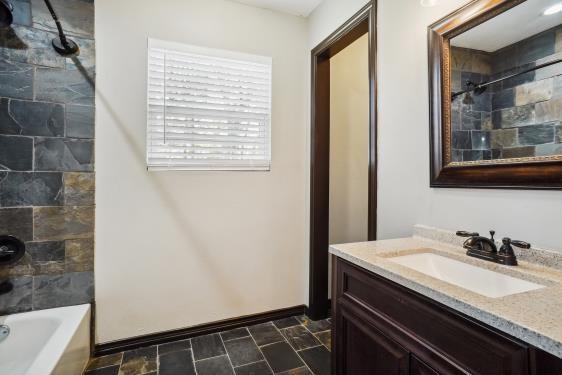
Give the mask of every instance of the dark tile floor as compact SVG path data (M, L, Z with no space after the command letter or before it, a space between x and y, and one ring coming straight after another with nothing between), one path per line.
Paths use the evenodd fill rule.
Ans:
M93 359L86 370L85 375L224 375L252 375L273 374L296 375L330 375L330 369L331 325L330 320L312 321L304 316L299 316L233 330L155 346L148 347Z

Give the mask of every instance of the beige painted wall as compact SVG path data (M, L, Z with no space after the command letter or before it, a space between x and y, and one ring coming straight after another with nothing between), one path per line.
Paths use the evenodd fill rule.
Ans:
M160 7L147 0L124 1L96 0L97 79L96 178L97 192L96 240L96 342L101 343L124 338L303 304L307 298L308 245L305 240L307 224L305 198L306 183L305 144L307 61L307 25L304 19L221 0L167 0ZM267 172L147 172L145 161L146 95L146 45L149 37L273 57L272 170Z
M562 236L558 233L562 223L562 191L522 191L466 189L430 189L429 184L429 140L427 30L428 25L465 4L466 0L441 1L436 7L423 8L418 0L378 0L378 93L379 97L378 148L378 233L380 239L412 235L413 224L424 224L452 230L461 229L478 231L484 233L493 228L497 230L497 238L507 236L528 241L538 246L550 247L562 250ZM314 47L367 2L363 0L325 0L309 17L309 48Z
M368 36L365 35L336 55L330 61L330 201L330 244L365 241L368 239L368 191L369 123L368 44Z

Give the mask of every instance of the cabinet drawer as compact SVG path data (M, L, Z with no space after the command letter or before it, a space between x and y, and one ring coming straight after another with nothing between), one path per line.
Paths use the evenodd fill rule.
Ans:
M399 285L338 258L335 270L337 279L335 295L338 303L342 302L356 304L370 311L381 320L393 321L394 326L407 333L396 340L401 340L400 344L415 353L428 348L447 358L468 373L489 375L500 374L522 375L528 374L529 368L528 360L529 350L528 346L510 337L495 331L450 309ZM410 336L411 340L403 339Z

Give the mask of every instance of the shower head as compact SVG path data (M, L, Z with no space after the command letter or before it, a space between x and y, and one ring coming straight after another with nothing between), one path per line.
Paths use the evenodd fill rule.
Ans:
M3 28L8 27L12 24L13 20L13 10L14 10L13 6L10 2L9 0L0 0L0 28Z

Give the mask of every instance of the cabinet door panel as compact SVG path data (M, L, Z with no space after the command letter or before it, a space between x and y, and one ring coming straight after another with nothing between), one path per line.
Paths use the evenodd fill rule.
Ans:
M417 358L417 357L413 355L411 356L410 365L410 370L409 374L412 375L439 375L439 373Z
M403 331L408 333L440 355L447 357L466 373L493 375L524 375L528 373L528 347L520 342L488 328L420 295L379 276L355 266L338 258L336 267L338 280L335 298L339 301L346 301L363 306L380 319L391 321ZM388 335L412 352L417 353L419 345L413 347L400 341L390 333ZM421 356L425 361L427 356Z
M361 319L352 312L345 309L340 309L340 315L337 322L338 330L342 333L337 339L341 345L336 344L335 349L338 350L336 369L338 375L407 375L409 372L409 352Z

